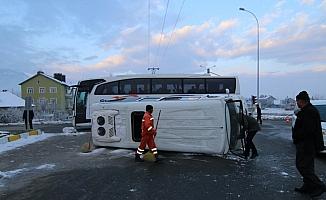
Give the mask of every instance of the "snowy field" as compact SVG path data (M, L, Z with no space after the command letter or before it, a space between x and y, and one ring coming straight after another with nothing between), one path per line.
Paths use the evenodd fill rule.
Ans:
M287 116L292 117L292 116L294 112L293 110L287 110L280 108L266 108L262 110L262 119L277 120L284 120Z

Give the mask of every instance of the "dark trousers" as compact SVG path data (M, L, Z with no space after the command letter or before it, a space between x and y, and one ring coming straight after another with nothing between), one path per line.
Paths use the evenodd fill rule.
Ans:
M29 119L29 123L30 129L33 129L32 119ZM26 118L25 120L25 127L27 131L28 129L28 124Z
M314 152L308 153L304 151L304 144L301 143L296 145L296 167L299 172L302 176L303 178L304 186L312 190L325 187L323 181L322 183L318 177L317 177L315 173L314 162L315 153Z
M248 132L246 137L245 140L245 153L244 151L245 156L249 156L250 150L252 150L252 154L257 154L257 150L252 140L253 140L254 136L256 135L257 131L252 131Z
M257 123L258 121L261 125L262 124L262 120L261 115L258 115L257 118Z

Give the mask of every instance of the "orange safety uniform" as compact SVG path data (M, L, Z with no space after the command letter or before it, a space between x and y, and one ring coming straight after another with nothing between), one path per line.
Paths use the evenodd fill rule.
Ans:
M157 156L157 150L156 145L154 141L154 138L156 134L156 130L154 127L154 119L150 112L145 112L145 113L142 120L142 130L141 134L142 138L141 137L141 142L137 150L137 154L141 155L142 153L143 155L146 145L147 145L154 155Z

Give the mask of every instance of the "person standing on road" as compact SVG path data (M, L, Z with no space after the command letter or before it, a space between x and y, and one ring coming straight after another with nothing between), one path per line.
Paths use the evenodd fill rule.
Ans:
M33 126L32 121L34 117L34 113L33 110L24 110L23 115L23 119L25 122L25 127L27 131L28 129L28 123L31 130L32 128L33 130ZM27 115L28 113L28 117Z
M308 194L312 197L316 197L321 195L325 190L325 184L316 176L314 166L314 160L316 153L324 149L324 145L321 124L320 115L317 109L310 103L310 99L308 93L305 91L301 91L296 97L297 106L300 108L300 111L296 114L297 116L293 130L292 135L293 142L296 146L296 167L300 174L302 175L304 184L299 188L295 188L295 191Z
M260 129L260 127L256 119L249 115L244 115L244 128L247 132L247 134L245 138L245 150L244 155L246 160L247 159L250 153L250 149L252 153L250 158L253 159L257 157L258 155L258 154L257 150L252 140L256 134Z
M141 142L139 146L135 155L135 161L138 162L142 162L144 161L140 156L143 154L147 144L150 150L154 155L156 160L155 161L156 163L159 159L158 158L158 154L156 145L154 139L156 135L156 129L154 126L154 119L152 115L153 110L153 106L151 105L146 105L146 111L143 117L142 122Z
M259 105L259 104L256 105L257 109L257 122L259 122L262 126L262 116L261 109Z

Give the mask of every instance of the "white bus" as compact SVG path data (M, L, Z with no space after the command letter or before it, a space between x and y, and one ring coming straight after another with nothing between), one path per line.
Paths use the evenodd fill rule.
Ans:
M218 96L200 95L197 94L193 95L169 95L165 97L147 97L137 98L129 97L110 102L96 103L92 105L92 141L95 146L115 147L136 149L141 139L141 126L145 108L147 104L153 105L154 109L153 116L158 121L157 128L156 144L160 150L186 152L217 154L225 154L229 151L240 149L241 133L243 133L243 105L241 100L235 96Z
M231 95L240 95L239 79L234 76L212 76L209 74L172 74L168 75L158 74L149 74L143 75L139 74L137 75L126 75L111 77L96 79L92 79L80 81L76 88L74 102L74 117L73 124L77 127L83 126L90 127L91 123L91 115L92 111L90 105L97 103L110 102L119 99L134 96L134 98L151 96L158 97L163 97L167 95L187 94L188 95L196 94L221 95L226 94L226 90Z
M71 86L71 87L75 88L74 93L74 98L73 103L74 101L73 108L73 124L76 128L83 127L88 128L90 127L91 119L87 119L86 116L86 112L87 108L86 107L89 94L94 86L95 85L102 82L104 82L108 79L102 78L98 79L91 79L80 81L79 81L77 85Z
M162 111L158 129L157 143L161 150L207 153L214 153L223 154L239 146L239 138L243 125L243 110L242 98L240 94L239 82L237 77L211 76L207 74L203 75L139 75L111 77L109 80L95 84L88 97L86 107L86 119L91 119L92 127L92 136L94 145L99 146L130 148L136 148L141 138L140 130L142 117L147 103L154 106L154 116L158 118L158 110Z

